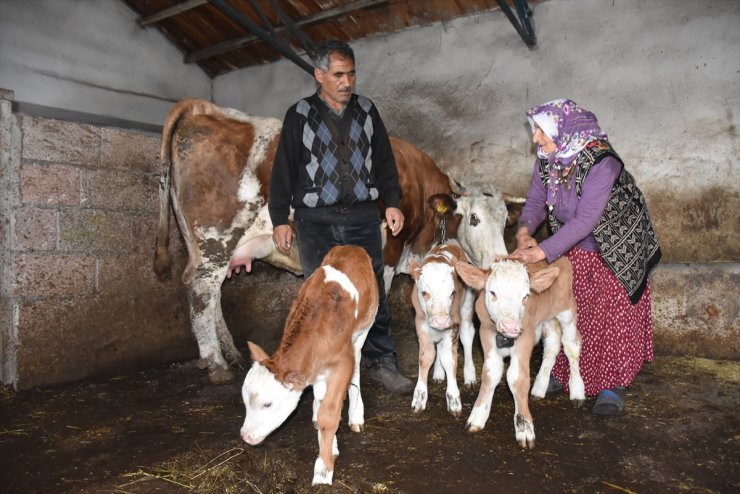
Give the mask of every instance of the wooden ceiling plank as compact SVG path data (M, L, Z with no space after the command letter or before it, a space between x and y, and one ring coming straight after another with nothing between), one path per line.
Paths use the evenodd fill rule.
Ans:
M206 0L186 0L186 1L165 9L153 14L140 19L137 23L143 27L160 22L161 21L198 7L209 2Z

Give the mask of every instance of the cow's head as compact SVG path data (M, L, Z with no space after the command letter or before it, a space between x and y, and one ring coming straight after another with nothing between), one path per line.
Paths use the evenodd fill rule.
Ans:
M512 198L497 191L489 186L478 189L472 188L461 190L462 194L453 203L454 214L461 217L457 228L456 237L464 250L474 264L481 268L487 268L494 258L507 255L507 251L504 240L504 229L511 221L506 199L520 201L520 199Z
M276 376L264 363L269 359L268 355L256 344L249 341L248 345L254 363L246 376L242 389L242 395L246 410L246 416L241 429L241 437L249 445L258 445L274 430L282 424L296 407L306 383L294 382L295 376L287 376L281 381Z
M452 325L452 307L456 292L462 288L456 278L454 269L450 263L449 253L433 250L425 258L419 266L415 259L410 262L409 267L411 274L415 281L416 293L419 305L430 327L437 330L448 330Z

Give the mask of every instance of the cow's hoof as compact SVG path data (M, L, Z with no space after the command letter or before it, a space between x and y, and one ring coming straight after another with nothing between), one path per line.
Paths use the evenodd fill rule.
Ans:
M233 373L230 369L218 368L209 372L209 378L212 384L223 384L228 383L233 381L235 377Z
M575 399L570 402L573 404L573 407L578 409L583 407L585 403L585 400L577 399Z
M350 428L352 431L357 433L365 431L364 430L364 424L352 424L351 423Z

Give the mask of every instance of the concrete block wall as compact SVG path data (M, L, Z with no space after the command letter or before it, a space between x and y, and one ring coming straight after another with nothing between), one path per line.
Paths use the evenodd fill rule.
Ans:
M173 217L171 218L170 247L174 261L171 280L157 281L151 266L158 219L159 133L145 133L11 113L12 91L0 91L0 238L0 275L0 379L18 389L74 381L85 377L122 372L198 357L197 346L190 330L186 289L179 279L187 256ZM224 284L223 302L225 317L240 348L245 349L248 339L272 349L276 347L285 317L302 279L262 264L253 275L238 275Z
M188 337L187 312L178 284L160 284L151 273L151 247L156 222L159 136L2 112L3 145L3 233L2 354L3 382L23 388L35 385L69 381L95 374L151 365L193 353L193 345Z

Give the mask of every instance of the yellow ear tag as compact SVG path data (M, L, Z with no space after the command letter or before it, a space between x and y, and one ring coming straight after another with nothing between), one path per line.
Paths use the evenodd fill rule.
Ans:
M437 207L437 212L441 214L443 214L447 212L448 210L447 206L443 203L439 203Z

